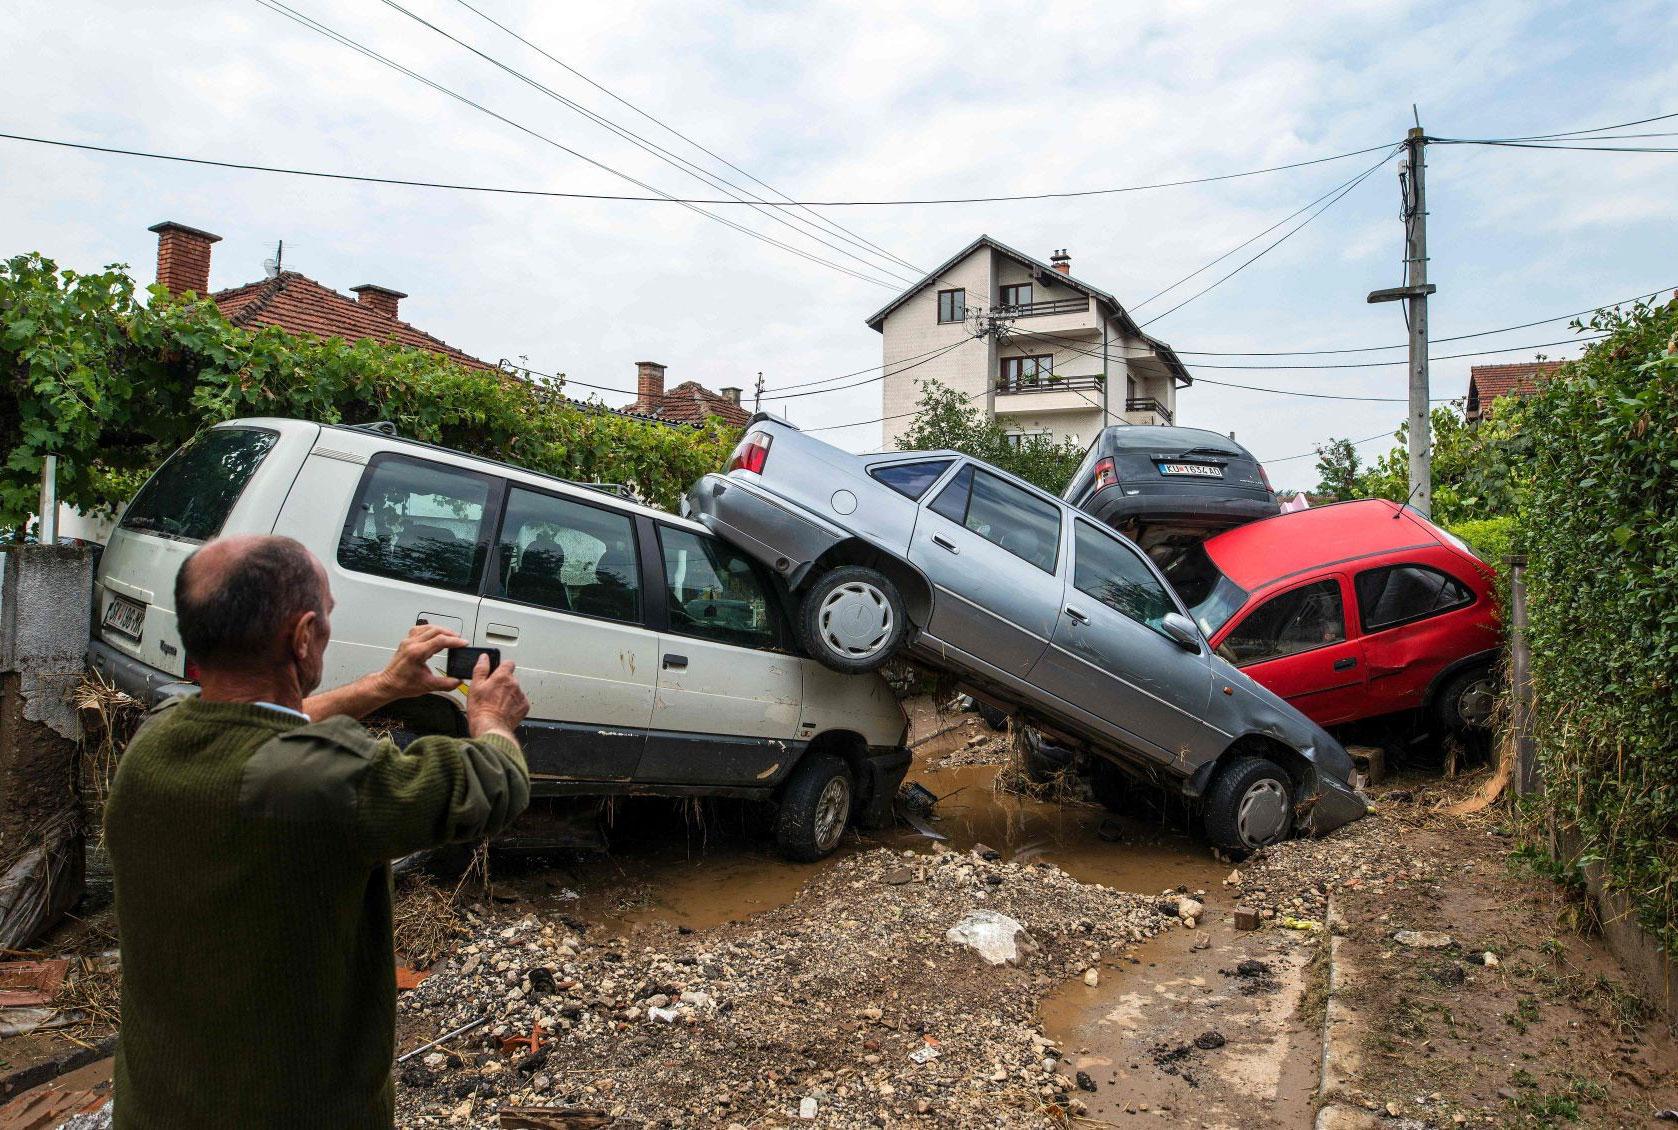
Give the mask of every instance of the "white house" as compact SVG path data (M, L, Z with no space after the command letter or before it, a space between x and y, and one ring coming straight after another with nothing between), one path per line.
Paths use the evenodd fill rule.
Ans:
M1145 333L1112 295L1071 276L1068 253L1058 250L1047 264L982 235L869 318L867 324L882 334L884 372L883 435L892 448L918 405L923 381L936 380L967 395L1016 436L1039 435L1086 444L1107 424L1176 424L1176 391L1193 381L1172 347Z

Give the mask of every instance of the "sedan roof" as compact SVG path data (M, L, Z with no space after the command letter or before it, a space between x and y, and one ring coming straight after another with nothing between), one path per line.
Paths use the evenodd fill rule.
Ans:
M1307 570L1382 553L1441 544L1433 528L1411 511L1389 500L1358 500L1283 514L1240 526L1206 540L1204 548L1216 566L1237 585L1250 592L1282 578Z

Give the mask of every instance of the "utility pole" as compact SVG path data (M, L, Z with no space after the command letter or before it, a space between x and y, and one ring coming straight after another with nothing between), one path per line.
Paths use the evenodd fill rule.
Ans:
M1408 402L1409 503L1424 517L1431 517L1431 457L1430 400L1428 357L1428 296L1438 288L1427 281L1426 205L1425 190L1425 147L1428 139L1417 118L1417 125L1408 132L1404 145L1406 157L1400 168L1401 214L1405 227L1405 286L1370 292L1367 300L1371 303L1402 300L1407 304L1408 340Z
M764 385L763 374L760 370L757 375L754 393L754 415L761 410L761 400L764 390Z

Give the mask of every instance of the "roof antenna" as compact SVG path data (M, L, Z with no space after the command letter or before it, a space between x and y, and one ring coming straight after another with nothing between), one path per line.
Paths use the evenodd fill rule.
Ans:
M283 239L278 242L275 256L264 261L263 266L265 276L271 279L277 277L281 271L283 263Z

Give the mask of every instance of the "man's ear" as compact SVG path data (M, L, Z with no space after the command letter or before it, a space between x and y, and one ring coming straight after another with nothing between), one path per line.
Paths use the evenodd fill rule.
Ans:
M312 652L317 627L318 613L312 610L300 615L295 622L288 641L292 658L299 662L304 662L309 658Z

